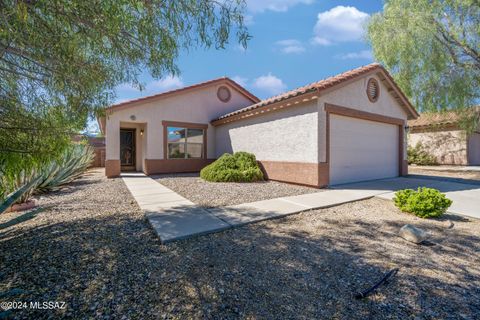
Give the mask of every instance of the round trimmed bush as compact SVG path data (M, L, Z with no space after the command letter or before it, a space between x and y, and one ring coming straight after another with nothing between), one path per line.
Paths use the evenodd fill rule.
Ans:
M202 169L199 176L206 181L215 182L250 182L263 180L264 178L263 174L258 164L254 155L246 152L237 152L233 154L224 154L214 162Z
M438 217L445 213L452 203L452 200L449 199L438 190L431 188L419 187L417 191L410 189L401 190L395 193L394 202L397 207L404 212L415 214L417 217L426 218Z

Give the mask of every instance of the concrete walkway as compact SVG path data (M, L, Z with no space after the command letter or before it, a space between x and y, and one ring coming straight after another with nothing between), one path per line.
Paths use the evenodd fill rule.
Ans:
M207 209L198 206L157 182L141 173L122 174L123 180L152 225L163 243L218 231L268 219L278 218L308 210L324 208L370 198L375 196L384 199L392 199L395 190L424 186L436 188L447 194L454 202L448 212L480 218L480 186L415 178L396 178L357 183L337 186L329 190L315 193L279 198L223 207Z
M219 231L229 228L231 226L215 216L211 213L201 208L197 207L194 203L179 195L170 189L160 184L142 173L122 173L123 180L140 207L145 213L149 221L158 234L162 242L167 242L181 239L196 235Z
M452 206L448 209L448 213L471 217L480 219L480 184L460 183L461 179L454 179L435 177L429 177L421 178L417 175L410 177L404 177L355 183L346 185L341 185L334 187L344 190L361 190L365 191L369 190L373 192L378 191L376 197L389 200L393 199L396 190L404 189L408 188L413 189L420 187L427 187L437 189L446 194L447 198L453 200Z
M363 190L332 190L303 195L279 198L219 208L206 209L198 206L142 173L122 173L122 177L127 187L159 236L163 243L186 238L202 234L212 233L246 224L274 218L278 218L308 210L328 207L359 200L370 198L377 194L377 191Z

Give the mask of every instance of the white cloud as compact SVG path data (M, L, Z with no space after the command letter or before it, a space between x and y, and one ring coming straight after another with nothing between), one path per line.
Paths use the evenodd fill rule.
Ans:
M316 36L311 39L311 43L315 45L319 45L326 46L332 44L332 42L331 41L324 38L318 37L317 38Z
M349 6L338 6L326 11L318 14L316 24L314 28L314 36L312 39L312 44L323 45L329 45L338 42L356 41L361 40L364 34L364 26L369 17L369 14L358 10L357 8Z
M179 88L183 87L184 85L183 81L179 77L170 75L159 80L154 80L148 83L144 86L143 90L133 87L127 83L122 84L116 87L116 93L123 95L138 95L140 92L142 96L155 94ZM129 100L127 99L121 99L124 100Z
M171 90L179 88L184 86L183 82L179 77L175 76L168 76L162 79L153 81L146 85L146 91L153 91L162 92Z
M247 84L248 79L244 77L238 76L238 75L231 78L231 79L243 87L245 87Z
M286 90L287 87L285 83L279 78L269 73L268 75L264 75L254 79L253 83L253 87L254 87L267 93L273 95L278 94Z
M249 14L244 14L244 23L246 26L250 26L254 24L254 20L253 15Z
M361 50L363 51L356 52L352 52L340 55L337 57L343 60L352 59L360 59L373 60L373 56L371 51L369 50Z
M276 45L280 47L280 49L283 53L290 54L296 54L301 53L305 51L305 48L301 42L297 40L293 39L287 39L285 40L278 41L277 40Z
M247 6L250 11L256 13L260 13L268 10L278 12L283 12L288 11L289 8L298 4L310 4L314 2L314 0L247 0Z

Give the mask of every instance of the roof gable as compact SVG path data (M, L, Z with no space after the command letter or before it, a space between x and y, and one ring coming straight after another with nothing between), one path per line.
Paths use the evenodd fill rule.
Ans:
M139 103L149 102L155 100L162 99L178 95L208 87L215 85L223 84L227 84L241 94L254 103L260 102L260 99L254 95L237 83L229 78L225 77L215 79L200 83L161 93L154 95L139 98L115 104L105 109L108 111L113 111L126 108L131 107Z
M118 103L106 108L107 114L116 111L136 106L139 104L167 98L174 96L183 94L197 90L202 89L216 85L226 84L227 85L248 99L253 103L257 103L261 100L229 77L222 77L193 85L153 95ZM97 119L101 133L105 133L106 119L104 116L99 116Z
M419 116L415 109L401 91L387 71L379 63L374 63L333 76L281 94L261 101L245 108L226 114L211 122L215 125L238 120L248 115L249 113L258 111L256 109L283 102L283 101L301 99L303 96L318 95L330 89L334 90L341 86L345 85L367 75L376 73L383 85L387 87L387 91L396 99L399 104L406 112L409 119L414 119ZM288 106L295 104L286 104Z

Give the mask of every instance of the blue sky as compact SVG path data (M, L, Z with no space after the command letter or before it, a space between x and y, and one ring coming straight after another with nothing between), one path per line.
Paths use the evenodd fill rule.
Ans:
M142 81L147 88L143 91L139 91L127 85L122 85L117 88L117 102L161 92L223 76L227 76L237 81L260 98L265 98L350 69L373 62L370 49L363 39L363 25L371 14L382 10L383 2L378 0L360 1L288 0L247 0L247 17L249 32L253 37L246 50L232 42L226 50L206 50L200 49L182 53L178 61L181 73L178 77L167 77L156 80L146 74L142 76Z
M370 48L364 40L363 26L371 14L382 10L384 3L380 0L357 1L295 0L247 0L246 19L248 23L249 32L253 37L245 50L234 41L224 50L206 50L200 49L182 53L178 61L181 74L176 77L168 76L162 79L153 79L145 72L141 78L146 90L140 91L127 84L118 86L116 103L144 96L151 95L223 76L227 76L238 82L260 98L266 98L277 94L372 62ZM99 131L95 121L89 121L87 132Z

